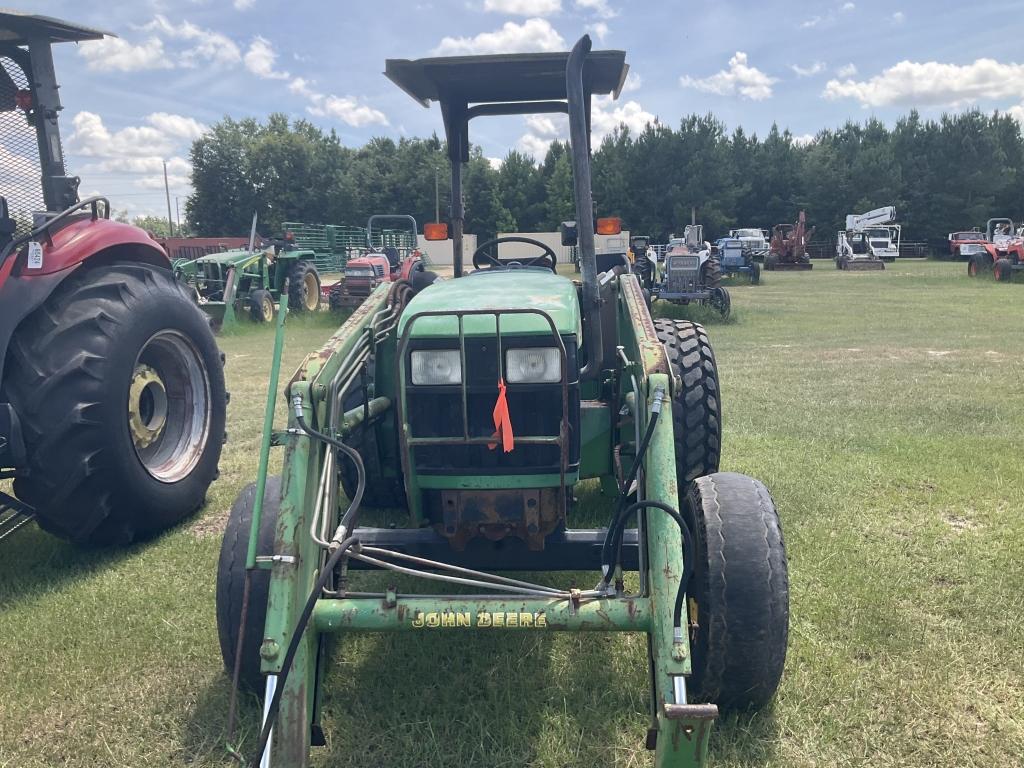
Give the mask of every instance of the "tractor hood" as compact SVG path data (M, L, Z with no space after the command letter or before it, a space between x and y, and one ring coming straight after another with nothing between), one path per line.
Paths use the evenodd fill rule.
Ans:
M421 312L454 312L468 310L491 310L525 308L541 310L551 317L559 334L580 337L582 325L576 286L568 279L546 270L525 268L505 270L483 270L456 280L438 281L422 291L411 300L400 320L399 333L403 333L411 318ZM542 316L533 314L509 314L501 317L501 335L550 335L550 326ZM438 337L454 337L458 335L458 320L454 317L428 317L415 321L411 333L411 338ZM485 315L465 316L464 327L467 336L492 336L496 333L494 316Z
M264 253L259 250L250 252L248 249L235 249L206 254L195 260L196 263L203 264L221 264L227 266L236 266L250 262L256 262Z

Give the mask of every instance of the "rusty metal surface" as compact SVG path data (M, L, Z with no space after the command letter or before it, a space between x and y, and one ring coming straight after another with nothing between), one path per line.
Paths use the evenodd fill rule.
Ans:
M658 373L671 374L664 346L659 340L640 285L635 275L627 273L619 278L621 300L624 304L630 327L635 338L639 359L647 375Z
M435 526L439 533L449 539L453 550L463 551L470 540L480 536L495 542L510 536L526 542L531 551L543 550L545 537L552 532L564 518L559 500L559 489L553 488L538 489L462 490L444 490L439 492L440 506L440 520Z

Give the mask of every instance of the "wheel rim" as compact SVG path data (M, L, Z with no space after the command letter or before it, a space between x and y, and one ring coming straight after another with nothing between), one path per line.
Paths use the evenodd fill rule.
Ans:
M305 300L305 305L307 310L312 311L317 309L319 301L319 289L316 277L311 271L304 276Z
M269 322L273 320L274 312L273 300L265 295L261 301L261 306L263 317L265 322Z
M138 355L130 386L127 410L129 431L136 454L147 473L156 480L167 483L177 482L188 476L197 465L208 442L211 416L209 376L204 363L191 341L177 331L164 330L156 334L147 341Z

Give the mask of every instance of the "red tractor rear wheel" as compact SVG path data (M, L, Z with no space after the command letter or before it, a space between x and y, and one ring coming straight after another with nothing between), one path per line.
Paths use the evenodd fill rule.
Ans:
M122 262L95 268L82 267L18 328L11 341L3 391L21 418L29 456L29 472L13 482L17 497L36 508L39 525L58 536L88 544L124 543L173 525L199 508L216 473L225 431L226 396L221 358L205 317L170 271L143 264Z

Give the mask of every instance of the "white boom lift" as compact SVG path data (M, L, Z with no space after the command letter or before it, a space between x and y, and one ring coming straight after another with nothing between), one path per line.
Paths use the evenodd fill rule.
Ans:
M870 269L884 269L884 262L894 260L898 256L901 233L901 225L895 224L896 212L894 206L886 206L861 214L851 214L846 216L846 230L838 233L835 259L837 269L865 270Z

